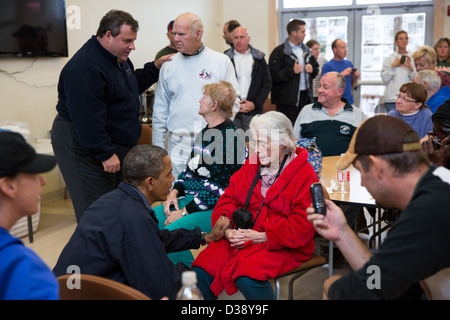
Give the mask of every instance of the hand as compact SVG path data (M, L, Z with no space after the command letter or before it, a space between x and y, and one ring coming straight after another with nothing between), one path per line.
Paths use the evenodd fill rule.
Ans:
M302 72L303 71L303 67L301 63L300 65L298 62L298 60L295 60L294 66L293 69L295 74L298 74Z
M313 72L313 68L311 64L307 64L305 67L305 71L308 73L312 73Z
M341 75L345 77L351 75L352 71L352 69L353 68L349 67L345 69L341 72Z
M320 214L315 213L314 209L310 207L305 210L308 215L308 219L314 226L317 232L324 237L329 240L336 242L340 237L342 233L346 231L349 227L346 220L345 216L340 208L331 201L325 198L327 212L325 216Z
M392 68L395 68L401 65L400 63L401 57L401 56L399 56L396 58L395 59L391 65Z
M255 106L253 102L246 100L241 100L240 103L240 108L239 112L242 113L247 113L253 111L255 108Z
M177 210L175 211L171 211L170 215L167 218L165 222L165 226L166 226L183 217L182 212L182 210Z
M412 57L406 56L406 60L403 66L409 69L411 72L414 71L414 67L413 62L411 58Z
M175 208L175 210L179 210L178 201L177 196L178 198L178 190L173 188L167 197L166 201L164 203L164 214L168 217L171 215L172 211L171 212L170 207L172 204Z
M357 69L353 74L354 79L355 78L359 78L360 77L360 73Z
M120 161L116 154L113 154L110 158L102 162L103 166L105 172L110 173L115 173L119 171L120 169Z
M445 163L445 158L444 153L446 149L450 150L450 148L444 146L446 146L448 142L448 137L444 138L441 142L441 147L439 150L435 150L433 146L432 140L434 139L434 136L430 135L432 136L428 136L428 139L422 142L421 145L422 149L427 155L430 161L437 166L443 166Z
M230 245L236 249L243 249L245 243L251 240L254 244L266 242L267 240L267 236L265 232L260 232L250 229L239 229L237 230L231 229L226 232L225 236L230 243Z
M217 221L214 226L211 232L205 236L205 241L208 243L218 241L222 239L224 237L225 233L229 228L231 224L231 223L230 219L224 216L221 216Z
M176 54L177 53L173 53L173 54L166 55L161 57L156 61L154 62L155 68L156 66L159 70L162 67L163 63L168 62L166 61L171 61L172 56Z

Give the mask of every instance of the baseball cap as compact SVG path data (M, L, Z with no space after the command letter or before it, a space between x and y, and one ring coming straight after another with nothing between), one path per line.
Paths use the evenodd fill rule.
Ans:
M174 23L174 20L170 21L167 27L167 31L169 32L172 32Z
M43 173L49 171L55 167L56 161L54 156L48 155L37 154L33 147L29 145L21 134L9 131L0 131L0 178L6 176L11 176L18 173Z
M398 153L409 151L416 151L421 150L420 138L413 128L403 120L392 116L384 115L377 115L363 121L356 130L351 140L348 150L338 161L336 165L338 170L344 170L354 162L358 155L378 155ZM415 137L413 143L409 137L407 142L403 142L406 135Z

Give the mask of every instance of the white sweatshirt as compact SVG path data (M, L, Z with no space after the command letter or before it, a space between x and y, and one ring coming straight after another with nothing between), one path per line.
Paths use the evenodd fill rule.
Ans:
M173 56L171 61L164 63L161 69L153 108L152 123L153 130L152 135L153 144L164 148L166 130L172 132L177 135L184 135L191 134L195 135L207 125L202 116L198 114L199 106L199 101L203 95L203 86L207 84L220 82L222 80L226 80L232 84L236 91L237 96L239 96L239 86L235 75L235 71L230 59L225 55L210 49L205 46L204 50L197 55L191 56L185 56L179 53ZM233 120L235 115L239 110L239 98L237 98L233 110Z
M412 72L408 68L402 67L398 67L394 68L391 66L397 57L403 56L396 51L388 56L384 61L381 73L381 77L386 86L384 93L384 102L395 102L398 93L400 88L403 84L407 83L413 80L416 75L415 68ZM408 51L407 55L410 57L414 66L414 59L413 61L412 56Z

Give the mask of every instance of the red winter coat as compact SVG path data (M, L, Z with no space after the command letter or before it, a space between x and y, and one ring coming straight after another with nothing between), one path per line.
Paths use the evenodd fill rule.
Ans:
M306 150L297 147L297 155L282 172L274 185L269 188L266 194L265 203L253 229L260 232L266 232L268 242L246 246L242 250L237 250L230 246L229 241L223 237L221 241L210 243L199 255L192 265L202 268L215 278L211 286L211 290L217 297L225 289L230 296L238 291L234 281L241 276L245 276L260 280L272 279L299 266L303 262L312 256L315 246L313 239L315 232L313 225L307 220L306 208L311 205L310 185L319 180L313 168L307 161L308 154ZM238 208L243 207L249 190L260 164L255 153L250 160L247 160L243 167L232 176L228 187L220 198L212 214L212 226L223 214L232 220L232 213ZM252 211L255 218L263 200L261 192L261 180L259 180L254 189L248 210Z

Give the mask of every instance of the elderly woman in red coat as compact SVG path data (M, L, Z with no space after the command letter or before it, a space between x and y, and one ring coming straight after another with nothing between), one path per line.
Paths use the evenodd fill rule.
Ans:
M242 168L231 177L229 186L219 200L212 214L213 225L222 215L227 217L234 222L221 241L212 243L202 251L192 265L197 274L199 287L206 299L215 299L224 289L230 296L240 290L246 299L257 300L274 299L274 293L269 280L297 267L312 256L315 246L313 238L315 232L313 226L307 219L306 208L311 205L310 184L319 181L313 167L307 162L308 154L306 150L295 147L295 139L291 122L287 117L274 111L253 117L250 126L253 137L251 145L256 151L246 162ZM253 180L257 181L250 198L248 209L252 214L254 225L248 229L236 229L233 212L244 206ZM255 179L260 169L260 178Z

